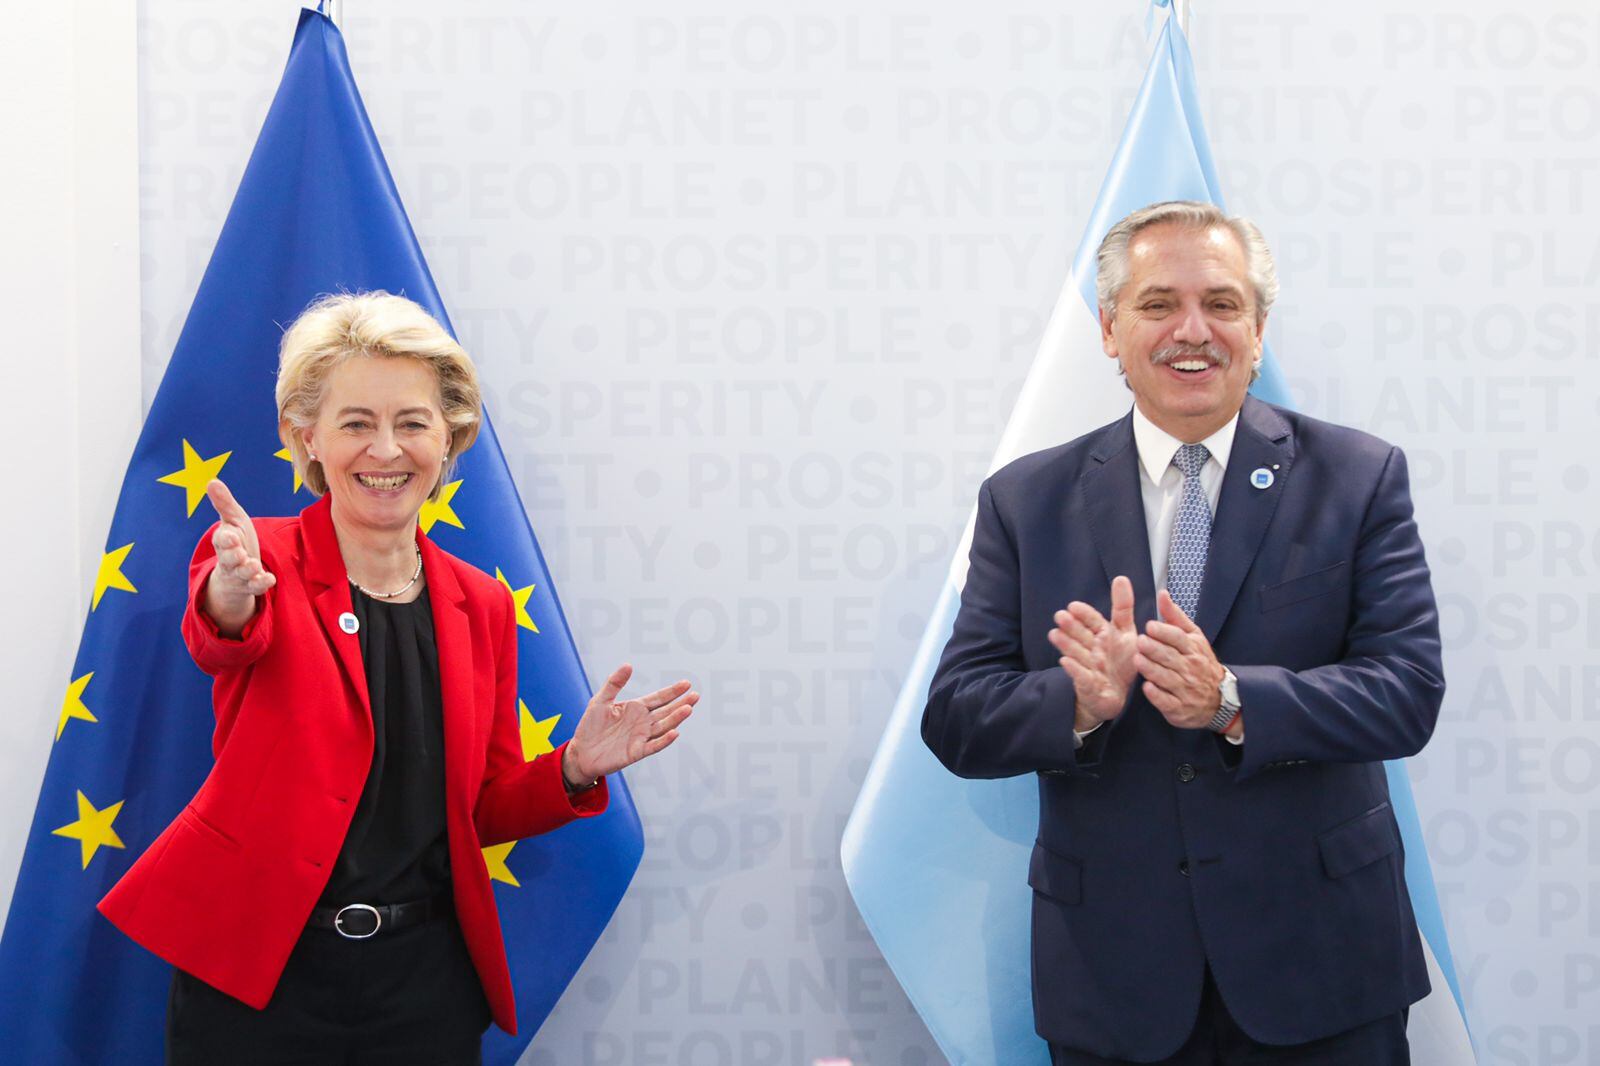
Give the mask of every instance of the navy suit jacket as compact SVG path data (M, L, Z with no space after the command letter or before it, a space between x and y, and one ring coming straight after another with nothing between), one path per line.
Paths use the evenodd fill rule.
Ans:
M1278 1044L1307 1042L1400 1010L1429 992L1425 961L1403 876L1403 852L1381 761L1416 754L1432 733L1444 691L1436 606L1412 510L1404 455L1376 438L1246 398L1224 476L1195 620L1238 679L1247 739L1237 748L1209 731L1174 729L1143 697L1136 679L1126 708L1074 750L1074 688L1047 639L1054 612L1078 598L1108 615L1110 579L1127 574L1134 586L1138 627L1155 615L1155 596L1131 415L1063 446L1022 457L983 484L960 611L930 688L922 736L944 766L966 778L1040 774L1040 828L1027 879L1033 889L1032 960L1036 1028L1049 1041L1098 1054L1149 1062L1176 1052L1195 1022L1207 962L1235 1020L1257 1041ZM1253 488L1250 473L1263 467L1275 476L1270 488Z

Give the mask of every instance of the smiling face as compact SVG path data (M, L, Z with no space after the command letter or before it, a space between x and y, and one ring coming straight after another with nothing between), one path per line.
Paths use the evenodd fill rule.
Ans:
M450 437L443 413L439 386L433 371L417 359L358 355L343 362L329 374L316 422L302 433L307 449L321 462L337 523L346 528L379 531L406 531L416 525L421 506L438 482Z
M1206 229L1161 222L1137 232L1128 248L1129 278L1115 299L1115 316L1101 315L1103 347L1107 355L1119 360L1141 411L1156 425L1185 443L1199 442L1224 425L1241 407L1261 351L1264 320L1259 323L1244 248L1225 226Z

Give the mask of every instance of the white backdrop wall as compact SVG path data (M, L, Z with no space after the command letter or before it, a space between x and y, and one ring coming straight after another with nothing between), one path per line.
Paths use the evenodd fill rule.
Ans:
M9 498L0 527L0 650L0 844L0 911L8 905L114 505L141 418L137 65L135 9L80 0L61 3L20 5L7 10L0 40L0 125L6 146L0 176L0 304L6 325L3 363L8 383L8 430L0 448Z
M1082 227L1148 55L1142 6L829 0L762 11L731 3L550 5L348 1L344 25L358 81L457 328L483 368L494 418L592 674L628 658L652 681L688 674L706 694L705 711L674 751L630 775L650 847L629 899L525 1060L532 1063L805 1063L830 1053L885 1066L941 1061L855 916L837 867L842 826ZM1600 370L1600 13L1585 3L1350 3L1293 9L1259 0L1202 4L1191 27L1204 109L1230 206L1258 219L1278 253L1284 289L1269 332L1301 409L1378 433L1406 448L1444 620L1450 692L1436 738L1414 765L1415 789L1484 1063L1580 1063L1600 1058L1600 663L1600 539L1592 448ZM299 4L143 0L139 8L138 126L143 398L153 395L281 69ZM53 727L66 675L58 653L31 713L30 739ZM10 842L25 824L40 767L7 778ZM119 478L125 451L74 453L79 479ZM62 617L63 634L82 621L82 579Z

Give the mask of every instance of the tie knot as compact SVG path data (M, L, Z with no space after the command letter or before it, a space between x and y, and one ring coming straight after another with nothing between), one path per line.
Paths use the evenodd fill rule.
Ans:
M1204 444L1182 444L1174 456L1173 464L1177 466L1186 478L1196 477L1211 454Z

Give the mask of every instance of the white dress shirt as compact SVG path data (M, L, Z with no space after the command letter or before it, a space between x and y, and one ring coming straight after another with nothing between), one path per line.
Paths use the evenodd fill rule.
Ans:
M1167 570L1170 539L1182 496L1184 475L1171 461L1184 443L1152 423L1135 404L1132 414L1132 429L1139 462L1140 487L1155 587L1158 591L1167 587ZM1211 454L1198 474L1214 522L1223 478L1230 455L1239 416L1237 412L1231 420L1201 442ZM1078 747L1098 726L1081 732L1074 731ZM1243 742L1225 734L1225 738L1236 745Z
M1168 555L1172 530L1181 501L1184 475L1171 461L1184 443L1153 424L1136 405L1132 414L1134 440L1139 459L1140 482L1155 589L1166 589ZM1211 454L1198 475L1214 523L1218 500L1238 421L1237 413L1229 422L1201 442Z

